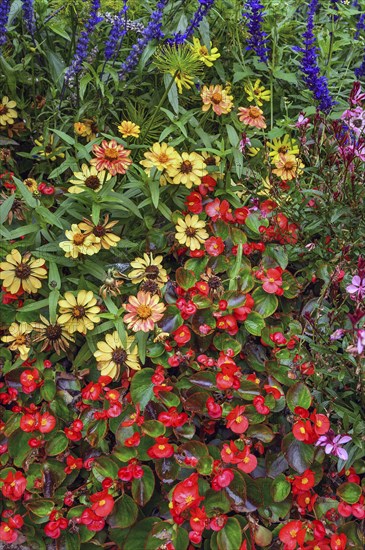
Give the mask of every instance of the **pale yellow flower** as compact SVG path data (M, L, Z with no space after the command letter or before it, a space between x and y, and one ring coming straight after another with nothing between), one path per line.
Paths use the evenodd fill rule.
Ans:
M22 258L20 253L17 249L13 249L6 257L6 261L0 263L0 277L3 281L3 285L8 292L15 294L19 291L20 287L24 291L30 293L37 293L42 285L41 280L47 278L47 271L45 268L45 260L42 258L33 258L30 253L25 253Z
M96 225L92 222L84 218L82 222L78 224L79 229L81 229L84 233L86 235L92 234L99 239L99 243L94 244L99 250L102 248L109 250L112 247L117 246L118 242L121 240L119 236L116 235L110 230L119 222L115 221L109 222L109 215L105 215L104 222Z
M87 164L82 164L81 172L73 172L74 178L69 182L75 184L68 188L68 193L78 194L88 189L93 190L91 191L99 192L105 182L111 179L111 174L104 170L99 172L94 166L88 167Z
M193 38L193 45L191 45L192 50L196 53L200 61L202 61L206 66L211 67L214 61L220 57L220 53L216 47L212 48L212 44L210 41L210 52L206 46L201 44L198 38Z
M9 349L12 351L19 352L20 358L24 361L28 358L30 349L30 334L32 330L32 326L25 322L18 323L14 322L9 326L8 332L9 330L10 335L1 337L1 340L6 343L10 343Z
M33 193L37 191L38 189L38 184L36 180L32 178L26 178L23 182L24 184L31 193Z
M80 229L77 224L72 224L71 229L64 232L68 240L59 243L60 248L66 252L65 256L68 257L77 258L81 254L88 255L90 256L96 254L100 249L100 238L96 237L93 233L88 234L84 233Z
M70 334L77 332L84 334L89 330L93 330L94 324L100 322L100 318L98 315L100 312L100 308L97 304L97 300L92 291L81 290L75 297L72 292L66 292L63 299L59 300L58 304L60 308L60 315L58 320L59 324L64 325Z
M17 105L15 101L11 100L7 96L3 96L3 97L0 103L0 126L12 125L17 117L17 111L13 108Z
M160 143L155 142L148 152L144 152L145 160L140 161L140 164L145 168L145 172L149 175L153 167L162 172L165 170L168 170L174 167L178 164L180 157L175 149L164 142L160 144Z
M130 121L123 120L118 127L118 129L121 134L123 138L132 137L138 138L140 134L140 126Z
M39 334L33 338L33 343L42 342L41 352L50 347L60 356L61 351L66 352L70 342L74 342L74 339L65 326L60 323L58 317L53 324L41 314L40 317L41 322L35 322L31 323L33 330Z
M159 255L154 259L152 253L148 254L144 252L143 258L139 257L135 258L130 264L133 269L128 275L133 284L138 284L144 281L153 281L161 288L166 283L168 279L166 270L162 266L163 255Z
M131 350L134 343L134 338L130 336L127 336L127 346L124 348L117 331L116 331L111 334L106 334L105 341L97 342L97 351L94 352L94 356L97 361L97 367L102 376L109 376L115 380L119 378L120 370L122 366L134 370L140 370L141 368L138 359L138 349L136 345L131 352Z
M38 140L34 140L34 143L39 147L44 147L36 153L38 155L52 161L56 161L57 157L64 158L64 153L59 151L59 147L54 147L54 134L49 135L47 144L45 146L44 136L40 136Z
M209 236L205 228L206 225L204 221L199 219L198 215L192 215L188 214L184 219L182 218L179 219L175 227L176 229L175 238L179 243L181 245L185 246L193 251L201 248L201 246L204 242Z
M177 165L167 170L168 181L173 184L183 184L189 189L194 185L200 185L202 177L207 174L206 165L203 157L199 154L194 152L192 153L183 152L179 158Z

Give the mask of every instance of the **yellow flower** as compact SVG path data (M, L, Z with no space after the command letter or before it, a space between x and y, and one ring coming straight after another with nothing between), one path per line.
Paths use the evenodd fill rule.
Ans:
M249 147L248 150L248 156L253 157L254 157L260 152L260 148L256 147Z
M191 49L191 45L187 44L161 48L155 55L155 65L165 74L169 74L174 77L179 93L182 93L184 87L185 88L190 89L194 82L194 79L198 77L202 70L203 64L197 53Z
M23 183L32 194L38 190L38 184L36 180L32 178L26 178Z
M219 117L223 114L228 114L232 110L233 104L233 96L228 94L227 89L223 89L221 85L210 85L209 88L207 86L203 86L201 94L200 93L203 102L202 111L205 112L209 110L211 106L213 110Z
M84 119L83 121L79 121L74 123L74 130L75 134L86 138L87 142L89 142L94 139L95 139L98 131L96 124L94 119Z
M10 100L7 96L3 96L3 97L0 103L0 126L12 125L17 117L17 113L14 109L16 106L16 101Z
M64 295L64 299L59 300L58 304L60 308L60 315L58 321L60 325L64 325L67 331L72 334L76 331L83 334L94 328L94 323L100 322L100 318L97 313L100 313L100 308L97 304L97 300L94 296L92 291L80 290L76 297L70 292L66 292Z
M292 154L279 154L279 159L275 163L276 169L273 170L273 173L280 177L284 181L290 181L302 173L304 165L299 158Z
M39 334L33 338L33 343L42 342L41 352L49 347L53 348L58 355L60 355L62 349L65 353L69 346L69 342L73 342L74 339L65 326L61 325L58 317L54 323L50 323L44 316L40 315L41 322L35 322L31 323L33 330Z
M25 322L19 323L13 322L8 329L10 334L9 336L3 336L1 339L3 342L10 343L9 349L12 351L18 351L21 359L25 361L28 357L30 349L30 334L32 330L32 326Z
M193 38L193 45L191 45L192 50L196 53L198 57L206 66L211 67L214 61L220 57L220 53L216 47L212 48L212 44L210 41L210 53L206 46L201 44L198 38Z
M203 158L200 154L194 152L192 153L183 152L179 157L177 165L168 169L167 172L168 180L173 184L184 184L189 190L193 185L199 185L201 182L201 178L208 173L206 169L206 165Z
M192 215L188 214L184 219L180 218L175 226L176 230L175 237L179 244L184 245L189 248L193 251L201 248L201 245L209 236L205 228L205 222L199 219L198 215Z
M295 141L290 138L287 133L282 139L274 138L272 143L267 142L268 147L273 150L268 154L272 157L272 163L275 164L279 159L281 154L286 154L297 155L299 152L299 148Z
M13 249L6 257L6 261L0 263L0 277L3 281L3 285L7 291L12 294L16 294L20 288L24 291L30 293L37 293L42 286L41 279L45 279L47 276L47 271L44 266L46 261L42 258L35 259L30 253L27 253L22 257L20 253L17 249Z
M123 138L129 137L133 137L138 138L138 137L140 133L140 126L130 121L123 120L118 127L119 132L121 133Z
M149 175L153 167L162 172L176 166L178 164L180 157L175 149L164 142L160 144L160 143L155 142L148 152L144 153L146 159L139 162L145 168L145 172Z
M148 292L139 291L136 298L135 296L129 296L129 302L125 307L128 312L124 317L123 320L127 324L128 328L135 332L139 331L146 332L153 330L155 324L162 319L166 306L161 302L159 302L159 297L156 295L152 295Z
M119 236L116 235L110 231L118 222L116 221L109 222L109 215L106 215L102 224L100 223L95 225L90 221L84 218L82 222L78 224L79 229L83 231L85 235L93 235L99 239L99 243L95 244L95 247L98 247L98 251L102 248L109 250L112 247L117 246L117 243L121 240Z
M133 269L128 275L133 284L138 284L144 281L154 281L160 288L167 282L168 278L166 270L162 266L163 255L159 255L154 259L152 253L148 254L144 252L143 258L139 257L135 258L130 264Z
M69 181L74 184L68 190L69 193L79 194L87 189L97 192L99 192L105 182L111 179L112 175L105 170L99 171L93 166L89 167L85 164L82 163L81 172L74 172L74 178Z
M59 147L54 147L54 134L50 134L48 140L47 144L48 145L44 146L44 136L40 136L38 140L34 140L35 144L39 147L45 147L36 153L36 154L52 161L56 161L57 157L64 158L64 153L59 151Z
M96 254L100 249L100 238L96 237L93 233L87 234L83 233L77 224L72 224L71 229L64 232L68 240L59 243L60 248L66 252L65 256L68 257L77 258L81 254L88 255L90 256Z
M266 90L265 87L260 85L261 81L259 79L253 84L249 81L244 88L247 95L247 100L250 102L254 101L258 106L262 106L264 101L270 101L270 90Z
M141 368L138 359L138 349L135 345L132 352L131 349L134 342L134 338L130 336L127 337L127 346L124 348L117 331L116 331L111 334L106 334L105 341L97 342L97 351L93 352L97 362L97 367L102 376L109 376L114 379L119 378L120 370L122 366L136 370L140 370Z

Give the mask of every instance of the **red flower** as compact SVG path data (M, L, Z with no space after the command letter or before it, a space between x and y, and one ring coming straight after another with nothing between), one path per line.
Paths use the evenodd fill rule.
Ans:
M297 547L297 542L304 542L305 534L306 534L306 530L303 526L302 522L297 520L288 522L285 526L284 525L281 529L279 533L279 538L285 545L285 550L293 550Z
M264 404L265 400L264 396L259 395L261 396L256 396L253 400L253 404L256 410L259 414L266 415L270 413L270 408Z
M56 418L48 412L46 412L40 416L39 426L38 430L42 433L48 433L52 431L55 428L56 424Z
M270 294L276 294L281 295L283 292L282 287L281 289L283 283L281 275L281 270L276 268L271 268L267 270L266 276L262 278L263 283L263 287L262 287L264 291Z
M254 305L254 300L250 294L247 294L245 299L245 303L241 306L233 310L233 314L236 319L240 321L245 321L248 315L251 311Z
M217 403L215 401L213 397L209 397L206 402L207 411L210 418L216 419L221 418L222 414L222 407Z
M316 434L318 435L322 435L327 433L330 428L330 422L328 418L325 415L321 414L315 414L311 415L311 417L312 422L313 421L314 425L313 427Z
M203 532L206 526L208 520L206 512L204 507L200 508L197 507L190 510L190 525L192 530L196 532L201 533Z
M343 533L341 534L333 534L330 539L330 546L332 550L345 550L346 548L347 536Z
M123 421L121 425L124 427L128 427L136 424L140 427L142 425L144 421L144 417L140 415L140 406L137 402L135 412L131 413L127 419Z
M188 211L195 214L199 214L201 213L203 209L202 202L202 197L200 193L196 191L192 191L186 198L184 203L188 209Z
M67 529L68 523L67 518L59 517L59 511L53 511L50 515L50 522L45 525L44 529L46 536L55 539L59 538L61 535L61 530Z
M179 413L176 407L170 407L168 411L162 412L158 415L158 421L162 422L166 427L175 427L175 428L183 426L190 419L186 413Z
M105 520L97 515L91 508L86 508L79 519L80 523L87 526L88 530L96 532L103 530L105 525Z
M27 414L23 415L20 421L20 429L24 432L29 433L34 431L38 429L39 423L39 417L40 417L39 413L35 413L37 414Z
M206 175L201 178L201 183L199 186L199 191L201 195L205 196L210 192L214 191L214 189L217 183L215 179L211 176L210 175Z
M314 485L315 483L315 477L313 472L309 469L307 469L303 474L299 476L295 476L295 477L292 483L293 488L293 492L296 493L310 490Z
M233 315L226 315L221 317L217 320L217 321L216 325L218 329L226 331L228 334L233 335L237 334L238 330L238 327L236 319Z
M128 438L124 441L124 445L127 447L135 447L139 446L141 438L139 432L135 432L132 436Z
M186 325L182 325L181 327L176 330L173 334L173 337L178 346L182 346L191 340L191 333L189 329Z
M246 207L241 207L236 209L234 215L237 222L237 223L244 224L248 215L249 215L249 209Z
M172 495L172 500L173 510L176 515L180 515L184 510L198 506L201 501L204 500L204 497L200 497L199 493L198 480L198 474L194 473L184 480L180 482L174 487Z
M17 471L15 474L12 472L8 472L7 477L0 481L3 481L3 485L1 489L3 496L8 499L14 501L20 500L22 496L25 491L27 482L26 479L21 472Z
M301 420L296 422L293 426L292 431L294 436L297 440L302 441L306 443L313 443L313 435L314 437L314 441L317 440L313 430L311 422L308 420Z
M225 245L223 241L220 237L211 237L204 242L204 246L206 250L209 255L215 257L220 255L224 251Z
M100 396L102 389L102 388L101 384L97 383L90 382L86 387L81 390L81 393L82 399L96 401Z
M18 537L18 533L13 529L6 523L1 521L0 526L0 541L11 544L12 543L16 541Z
M251 446L246 446L244 450L238 453L234 459L234 463L236 463L238 468L242 471L246 473L250 473L256 469L257 465L257 457L250 452Z
M213 531L220 531L224 527L227 522L227 516L223 515L213 517L210 521L209 526Z
M230 469L224 469L212 479L211 486L213 490L218 491L230 485L234 478L234 472Z
M66 463L67 465L65 469L64 468L65 473L70 474L71 474L73 470L77 469L81 469L83 465L83 461L82 458L76 458L71 455L68 455L66 459Z
M113 497L109 494L107 490L105 490L96 493L90 496L90 500L93 504L92 503L91 509L97 516L103 518L109 515L113 509L114 505L114 501Z
M155 444L147 450L147 453L151 458L156 459L166 458L171 457L174 453L174 447L168 442L168 438L162 436L155 438Z
M238 453L238 449L234 442L230 440L229 444L224 444L222 449L221 452L221 457L224 463L234 463L234 459L237 453Z
M40 377L39 375L39 371L36 369L26 369L21 373L20 378L20 382L22 386L22 391L27 394L31 393L37 388L39 384L38 382Z
M231 429L235 433L242 434L248 429L249 423L246 417L242 414L245 410L245 406L236 406L227 416L226 420L226 424L227 428Z

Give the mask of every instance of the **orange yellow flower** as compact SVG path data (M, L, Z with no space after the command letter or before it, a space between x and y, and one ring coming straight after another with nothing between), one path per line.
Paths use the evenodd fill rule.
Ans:
M291 139L287 133L282 139L278 138L274 138L272 143L267 142L267 146L273 150L269 152L269 156L272 157L272 163L275 164L279 159L281 154L288 154L297 155L299 152L299 148L295 140Z
M16 294L20 288L24 291L30 293L37 293L42 285L41 280L47 278L47 271L45 268L45 260L42 258L35 259L30 253L23 254L23 258L17 249L13 249L6 257L6 261L0 263L0 277L3 281L3 285L6 290L12 294Z
M129 167L132 163L132 159L129 158L131 151L124 148L125 147L114 140L109 141L103 140L100 145L94 144L92 149L96 158L92 159L90 164L95 166L98 171L101 171L105 169L113 176L120 174L125 174Z
M100 251L100 238L91 233L87 234L83 232L77 224L72 224L71 229L64 232L68 240L59 243L60 248L65 251L65 256L67 257L78 258L79 254L89 255L93 255Z
M88 142L96 138L96 135L98 131L96 124L94 119L84 119L83 121L79 121L74 124L74 133L82 137L85 137Z
M188 214L184 219L180 218L175 226L176 230L175 237L180 244L189 248L193 251L201 248L201 246L204 242L209 236L205 228L205 222L199 219L198 215L192 215Z
M153 167L162 172L165 170L169 170L177 165L180 157L175 149L164 142L160 144L160 143L155 142L148 152L144 153L145 160L140 161L140 164L145 168L145 172L149 175Z
M233 104L233 96L228 94L227 89L223 89L221 85L210 85L209 88L207 86L203 86L201 94L200 93L203 102L202 111L205 112L209 110L211 106L213 110L219 117L223 114L228 114L232 110Z
M276 168L272 171L277 175L284 181L289 181L293 179L302 173L304 165L299 158L292 154L279 154L279 159L275 163Z
M133 137L137 138L140 134L140 126L130 121L123 120L118 127L118 129L121 134L123 138L129 137Z
M262 129L266 128L266 124L265 119L263 115L263 111L257 106L251 106L247 108L239 107L238 111L240 112L238 117L240 121L247 125L258 128Z
M168 181L173 184L183 184L189 189L194 185L199 185L201 182L201 178L208 173L206 169L206 165L203 158L200 154L194 152L192 153L183 152L180 157L179 155L177 164L167 170Z
M139 291L136 298L135 296L129 296L129 302L125 307L128 312L124 317L124 322L127 323L127 327L135 332L139 331L146 332L153 330L155 324L162 319L166 307L163 303L159 301L159 297L156 295L152 295L148 292Z

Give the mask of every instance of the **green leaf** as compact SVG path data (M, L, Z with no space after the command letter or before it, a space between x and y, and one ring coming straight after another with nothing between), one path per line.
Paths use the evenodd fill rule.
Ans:
M15 198L15 194L13 193L5 199L1 205L0 214L0 222L1 226L5 222L14 202Z
M75 139L67 134L66 133L54 128L53 127L50 131L56 134L64 141L68 144L70 145L74 145L75 143Z
M315 449L312 446L296 440L292 434L288 434L288 435L284 437L282 444L282 449L284 453L286 459L289 465L300 474L310 467L313 461L314 457L314 453Z
M154 491L155 485L155 478L153 473L150 467L143 465L142 468L144 473L142 477L138 479L133 479L132 484L131 490L134 501L140 506L144 506L148 503L152 496Z
M346 482L341 484L338 488L336 492L337 496L338 496L348 504L353 504L357 503L362 493L361 486L354 483Z
M153 206L158 209L160 194L160 186L159 179L150 179L148 182L148 186L151 194L151 198Z
M60 290L61 286L61 280L58 269L57 264L54 262L49 262L48 283L48 284L51 289L55 289Z
M13 180L16 184L19 191L22 195L26 203L29 207L34 209L38 206L39 202L35 199L31 193L21 180L17 179L14 175Z
M42 518L50 514L54 507L54 502L50 500L42 499L30 499L26 504L26 508L35 515Z
M48 402L52 401L54 399L56 392L56 385L54 381L55 380L45 380L43 385L42 385L40 389L40 393L43 399Z
M198 279L193 271L181 267L176 270L176 276L175 274L177 284L186 291L195 285Z
M294 412L294 409L299 406L305 409L309 409L312 401L312 397L310 391L306 385L302 382L298 382L290 387L288 391L286 396L287 404L291 411Z
M271 316L276 310L278 306L278 298L273 294L269 294L260 287L253 292L252 296L255 302L254 306L254 310L258 313L264 318Z
M222 332L215 335L213 341L214 345L218 350L223 351L227 351L228 349L232 349L235 356L239 354L242 348L242 346L238 340L231 336L226 333Z
M231 145L231 146L236 148L238 146L239 142L239 137L236 131L231 125L227 124L226 127L228 138Z
M36 208L36 212L37 214L43 221L52 226L56 226L63 230L63 226L61 222L57 216L45 207L41 205Z
M46 443L46 451L48 456L56 456L64 452L68 448L69 441L65 434L61 431L54 433L52 431L52 439Z
M166 428L163 423L158 421L159 420L148 420L143 423L142 429L143 433L145 433L150 436L154 438L164 435L166 431Z
M57 315L57 307L60 294L59 290L55 290L50 291L49 298L49 313L50 323L55 323Z
M119 470L118 466L111 457L99 457L92 463L92 471L97 480L101 482L107 477L111 477L112 479L116 479Z
M138 507L130 496L125 494L120 498L118 499L111 514L108 518L108 523L111 528L124 529L131 526L136 522L138 515Z
M232 517L229 517L226 524L223 529L218 532L217 538L218 550L238 550L242 543L242 533L240 525L237 519Z
M262 331L265 326L265 322L263 318L260 314L255 312L251 312L247 317L245 321L244 322L245 329L251 334L255 336L260 336Z
M286 479L286 477L283 473L275 478L271 487L271 492L274 502L281 502L285 500L290 493L291 489L291 485Z
M150 368L145 368L135 374L132 379L131 386L131 396L134 404L139 404L142 412L154 395L153 390L154 386L152 382L151 378L154 373L154 370Z

